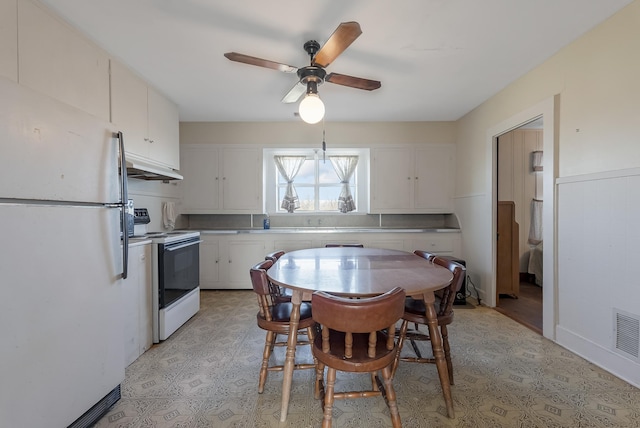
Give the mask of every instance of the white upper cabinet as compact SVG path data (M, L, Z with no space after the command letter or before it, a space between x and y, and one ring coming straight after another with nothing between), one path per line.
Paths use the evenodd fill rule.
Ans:
M452 201L454 189L455 170L454 154L456 148L452 145L422 145L416 146L380 147L371 149L371 182L370 213L452 213Z
M230 147L222 148L204 144L202 145L182 145L180 154L182 167L181 172L184 178L179 184L183 191L182 214L207 214L226 213L230 214L255 213L262 213L262 149L251 147L234 148Z
M400 213L409 212L413 207L413 150L397 148L373 148L371 152L371 162L370 175L371 179L370 212L375 213L396 212Z
M212 213L220 211L219 198L220 200L219 167L219 149L212 146L201 146L183 145L181 148L181 159L183 180L178 184L182 189L182 213Z
M123 133L127 154L132 154L176 170L180 168L179 137L179 118L177 106L150 86L143 80L117 61L111 60L111 120Z
M111 60L110 72L111 82L111 120L123 134L127 152L133 153L148 158L149 154L149 148L147 126L147 85L143 80L116 61Z
M177 105L151 87L148 87L148 128L151 151L151 159L166 165L176 170L180 170L179 143L179 114Z
M18 82L107 121L109 120L109 59L107 54L69 26L41 6L28 0L18 0ZM6 19L3 13L2 22Z
M222 192L223 198L222 207L224 211L230 211L260 213L262 210L262 150L255 148L223 148L220 167L222 174Z
M415 176L414 180L415 192L415 203L414 207L416 211L428 213L453 213L453 198L455 190L455 165L454 161L455 149L454 145L434 145L415 148Z
M17 0L0 0L0 75L8 78L16 82L18 81L18 56L17 51L18 45L17 14Z

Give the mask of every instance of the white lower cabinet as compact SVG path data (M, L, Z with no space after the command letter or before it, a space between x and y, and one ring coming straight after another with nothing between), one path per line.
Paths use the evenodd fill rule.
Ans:
M214 289L219 288L220 284L220 261L219 240L217 235L201 235L200 254L199 262L200 264L200 289Z
M201 236L202 242L200 246L200 289L252 289L249 273L251 267L262 260L269 251L266 246L266 240L260 235L249 234L243 235L208 234L203 232Z
M260 261L264 260L265 254L269 252L266 246L266 240L259 237L256 237L260 235L244 235L249 237L249 239L244 239L236 237L227 241L225 256L223 260L223 269L226 274L226 288L239 289L252 288L249 274L250 268Z
M129 248L129 263L128 278L122 281L123 293L124 338L125 342L125 365L129 365L152 346L152 298L151 294L152 288L151 265L151 245L138 245Z
M252 289L249 271L252 266L263 260L266 254L280 249L286 252L310 248L324 247L328 243L346 244L351 243L360 243L369 248L384 248L412 252L418 249L433 252L441 255L460 256L460 233L417 232L413 233L374 232L344 233L279 233L275 231L264 233L251 233L231 234L207 232L201 232L202 243L200 249L200 289Z
M449 233L427 233L420 237L411 240L411 247L415 250L422 250L439 255L443 255L460 257L461 245L459 234Z

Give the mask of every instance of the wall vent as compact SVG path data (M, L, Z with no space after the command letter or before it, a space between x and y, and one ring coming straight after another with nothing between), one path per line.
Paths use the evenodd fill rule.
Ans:
M618 353L637 362L640 362L640 316L636 315L615 308L613 309L614 321L614 332L613 336L614 344L614 350Z

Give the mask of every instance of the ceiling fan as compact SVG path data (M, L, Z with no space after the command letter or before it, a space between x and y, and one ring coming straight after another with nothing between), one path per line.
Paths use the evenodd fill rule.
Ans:
M310 58L310 65L300 68L276 62L234 52L228 52L223 55L230 60L272 69L288 73L297 73L299 80L281 101L285 103L293 103L298 101L302 96L306 94L299 106L299 112L302 119L308 123L318 123L324 115L324 105L318 96L317 87L325 81L336 84L371 91L381 87L381 82L337 73L326 73L325 69L348 47L362 34L360 26L356 21L341 23L322 47L316 40L308 40L303 46Z

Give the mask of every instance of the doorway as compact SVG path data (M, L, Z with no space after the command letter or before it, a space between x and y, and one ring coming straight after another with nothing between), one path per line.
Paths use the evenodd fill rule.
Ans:
M558 157L557 145L559 117L559 95L554 95L488 128L486 135L486 144L487 154L491 161L491 166L488 170L487 193L491 195L487 200L488 204L487 208L491 211L490 233L486 237L490 239L491 251L491 257L489 285L485 295L487 306L496 307L496 273L497 259L496 255L497 217L497 141L499 136L539 117L543 118L543 142L544 150L542 181L545 192L544 203L542 211L542 223L543 247L542 256L544 268L543 275L543 336L553 341L556 340L557 310L557 298L556 246L556 199L555 183L558 173L557 157Z
M497 137L497 169L496 192L497 196L496 217L497 238L496 251L496 310L541 334L543 325L542 264L542 205L544 200L542 174L543 134L543 118L539 117Z

